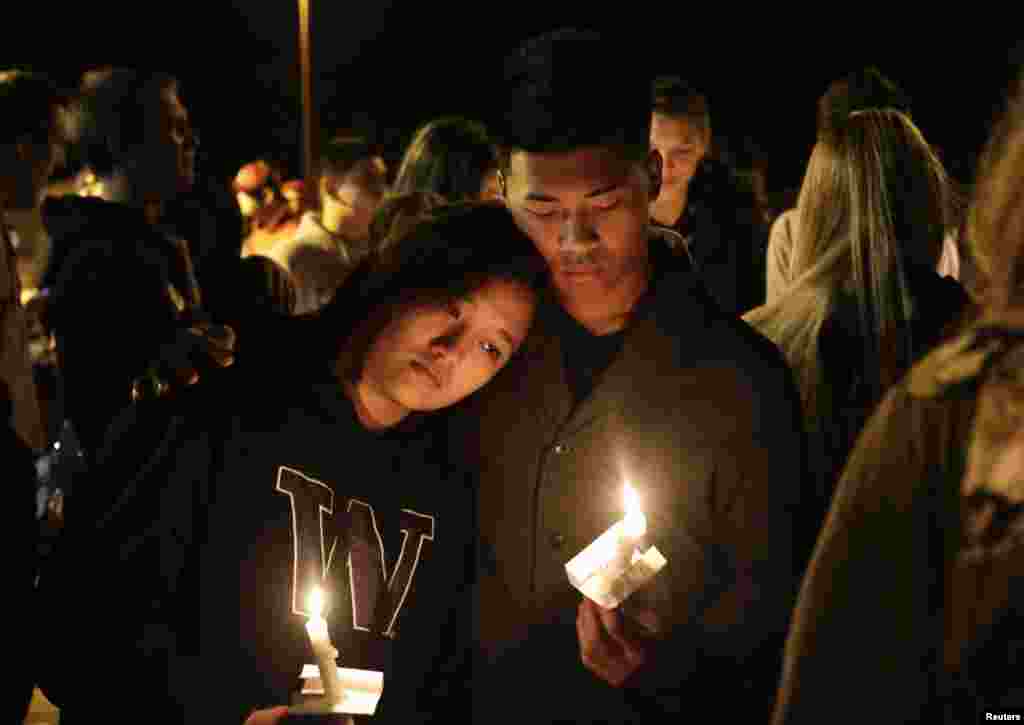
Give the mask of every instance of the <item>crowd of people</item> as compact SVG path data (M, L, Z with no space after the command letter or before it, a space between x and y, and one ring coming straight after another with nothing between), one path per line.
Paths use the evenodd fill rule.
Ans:
M174 77L114 67L88 72L72 94L38 73L0 72L0 436L14 502L13 598L17 620L6 712L21 723L35 687L61 709L61 723L138 720L261 725L288 721L311 650L309 593L322 589L338 665L383 672L383 697L372 719L388 722L666 723L697 715L766 723L961 722L1024 712L1024 683L1016 672L1024 641L1024 435L1021 418L1024 261L1024 90L1011 87L967 201L914 121L908 94L873 67L835 81L818 100L818 134L794 208L769 212L763 191L717 152L707 100L684 79L620 67L613 80L598 70L617 52L612 38L568 28L530 38L507 61L494 119L438 118L420 127L394 170L372 139L340 133L324 142L316 177L296 182L270 157L245 164L230 185L196 174L197 139ZM666 569L618 608L606 609L572 588L564 565L623 516L622 484L634 487ZM72 158L79 167L69 182L50 178Z

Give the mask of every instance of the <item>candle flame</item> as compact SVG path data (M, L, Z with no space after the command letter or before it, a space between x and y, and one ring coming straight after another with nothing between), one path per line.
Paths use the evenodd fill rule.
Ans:
M307 598L307 609L311 618L317 618L321 617L324 603L324 596L321 587L314 587Z
M626 514L623 523L626 534L633 538L641 538L646 532L647 523L646 518L641 509L638 495L627 481L624 485L624 495Z

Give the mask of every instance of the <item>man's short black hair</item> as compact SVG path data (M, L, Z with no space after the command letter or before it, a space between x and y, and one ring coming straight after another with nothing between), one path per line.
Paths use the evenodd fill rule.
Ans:
M696 87L677 76L660 76L652 83L652 112L675 118L684 118L694 125L700 132L706 132L712 126L706 98Z
M37 73L19 70L0 71L0 143L14 143L21 139L27 138L38 143L44 143L48 141L54 120L54 110L67 106L70 101L70 95L63 91L47 76Z
M517 150L536 152L567 152L588 146L616 146L642 159L649 147L650 123L650 73L636 59L634 48L627 43L616 43L611 37L595 31L565 28L535 37L525 42L505 62L503 87L490 127L496 142L503 149L502 160L507 162L507 153Z
M104 68L87 72L83 77L75 117L77 149L80 160L98 176L105 176L114 172L124 160L123 154L127 147L144 142L146 130L161 94L168 90L177 91L178 83L174 77L164 73L139 71L121 68Z
M909 116L911 115L911 98L893 81L885 76L876 67L868 67L833 82L818 102L818 128L819 136L828 133L846 121L851 113L871 109L887 109L899 111Z

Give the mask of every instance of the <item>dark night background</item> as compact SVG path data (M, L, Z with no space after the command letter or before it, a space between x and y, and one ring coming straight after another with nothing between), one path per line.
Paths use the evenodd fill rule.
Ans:
M848 22L828 17L827 8L798 15L757 17L731 4L712 17L680 2L644 5L558 2L453 4L394 0L310 0L316 97L324 130L356 129L374 134L395 161L417 125L445 112L481 116L481 101L500 79L500 58L524 37L567 23L637 29L626 52L642 53L661 71L683 74L708 94L716 136L749 139L767 158L769 189L798 187L814 135L815 101L831 80L870 63L901 84L913 98L915 120L960 181L969 181L974 156L984 141L1024 47L959 27L951 17L942 31L895 29L864 11ZM130 11L104 3L47 4L20 34L6 31L0 66L27 66L47 71L72 86L83 69L104 63L168 70L182 80L184 98L200 131L207 170L227 178L244 162L269 152L280 157L298 174L301 130L297 0L190 0L169 5L139 3ZM595 71L614 83L618 72L615 57ZM814 22L840 36L811 31Z

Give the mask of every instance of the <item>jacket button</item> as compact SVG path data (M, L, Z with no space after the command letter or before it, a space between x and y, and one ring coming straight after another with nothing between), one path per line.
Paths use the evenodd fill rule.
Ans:
M565 537L561 534L555 533L550 536L550 542L553 549L561 549L565 542Z
M569 445L562 443L558 443L553 447L554 452L559 455L569 452Z

